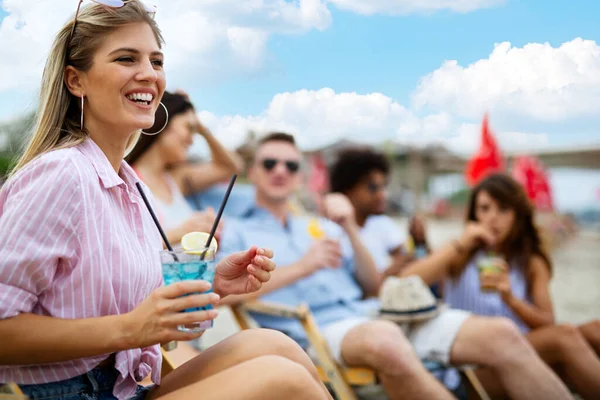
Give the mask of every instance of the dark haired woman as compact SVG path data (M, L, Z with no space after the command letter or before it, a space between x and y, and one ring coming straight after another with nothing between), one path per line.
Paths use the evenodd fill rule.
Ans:
M467 223L463 234L448 245L422 260L410 265L402 275L420 275L428 284L445 279L444 300L453 308L463 309L483 315L508 317L515 322L544 360L550 365L585 399L598 399L600 389L600 320L577 327L555 324L549 285L551 278L551 260L542 245L539 233L534 224L534 211L522 187L511 178L505 175L496 174L487 178L473 189L468 208Z
M192 231L209 231L214 220L214 213L211 209L199 212L193 210L183 197L203 190L230 177L234 173L239 173L243 167L242 159L234 153L227 151L222 145L198 119L193 106L186 94L179 92L173 93L165 92L161 100L168 112L168 123L165 118L164 108L160 107L157 112L154 126L148 132L160 132L155 135L143 135L131 153L127 156L127 160L149 188L156 199L158 216L166 231L167 236L171 243L178 243L183 235ZM196 132L206 140L211 152L211 162L203 164L187 163L187 151L193 142L193 136Z

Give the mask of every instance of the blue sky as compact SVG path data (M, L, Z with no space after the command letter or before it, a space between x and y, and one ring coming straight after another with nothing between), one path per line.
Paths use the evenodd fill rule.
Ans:
M216 85L206 84L193 93L201 104L219 114L254 114L260 112L273 95L282 91L292 91L304 88L315 89L329 86L337 92L354 91L362 93L382 92L404 104L410 102L410 95L420 77L438 68L444 59L456 59L467 65L487 56L495 43L507 41L518 47L531 42L547 42L556 46L577 37L581 37L600 41L600 25L596 22L600 11L600 1L584 0L576 4L563 1L509 1L507 6L481 10L464 14L441 12L432 15L394 16L363 16L334 9L332 27L324 32L315 31L296 36L280 36L270 39L269 48L276 60L275 65L253 79L242 77Z
M247 130L286 129L296 133L304 147L322 145L342 137L365 139L374 143L389 140L420 145L439 141L455 151L469 154L477 148L479 125L484 112L489 111L491 124L506 151L527 151L542 148L600 144L598 105L600 101L600 1L480 0L298 0L294 1L266 0L251 3L238 0L187 3L181 0L161 0L157 19L166 36L166 61L169 87L187 89L206 124L230 147L240 143ZM35 96L44 57L53 35L76 9L77 0L0 0L0 50L5 56L0 63L0 73L11 77L0 84L0 120L7 120L27 110L35 110ZM391 10L409 4L446 5L396 14ZM565 198L564 204L594 204L595 189L573 201ZM457 4L470 4L469 11L457 12L452 9ZM600 181L580 172L579 176L600 186ZM564 171L557 171L557 180L568 181Z

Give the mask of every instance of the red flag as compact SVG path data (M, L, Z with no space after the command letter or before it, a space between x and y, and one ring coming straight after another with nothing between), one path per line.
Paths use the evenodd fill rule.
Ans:
M554 210L554 206L552 192L549 178L542 164L537 158L530 156L521 156L514 161L513 170L513 176L524 188L529 198L537 209L541 211L550 211Z
M309 191L316 194L320 194L325 193L328 189L328 171L327 166L322 156L317 153L312 156L310 160L310 174L308 180L308 187Z
M491 174L497 172L505 170L504 160L500 149L488 125L488 117L486 113L483 120L481 134L481 142L479 150L467 164L465 172L465 178L468 184L472 186Z

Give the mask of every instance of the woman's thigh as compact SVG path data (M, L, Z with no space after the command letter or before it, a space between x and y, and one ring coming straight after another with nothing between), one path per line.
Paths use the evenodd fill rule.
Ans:
M581 346L583 337L574 326L566 325L554 325L538 328L526 334L526 337L542 359L547 363L554 366L565 361L565 357L570 350Z
M315 400L324 398L324 394L304 367L288 359L277 356L262 356L243 362L187 385L181 384L176 386L172 384L166 386L162 385L151 390L145 400L223 400L227 399L252 400L274 400L284 398Z
M170 392L181 387L190 385L226 370L234 366L259 357L272 355L286 358L306 367L313 366L311 360L298 345L282 333L276 331L260 329L250 329L238 333L210 347L191 360L180 366L163 378L160 386L162 390Z

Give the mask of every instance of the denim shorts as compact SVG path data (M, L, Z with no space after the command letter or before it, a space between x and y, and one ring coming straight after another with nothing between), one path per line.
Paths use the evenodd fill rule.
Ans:
M98 367L84 374L67 380L44 384L19 385L24 394L28 396L32 400L93 400L116 400L112 393L118 376L117 370L112 367ZM151 387L146 387L138 386L136 393L130 400L143 400Z

